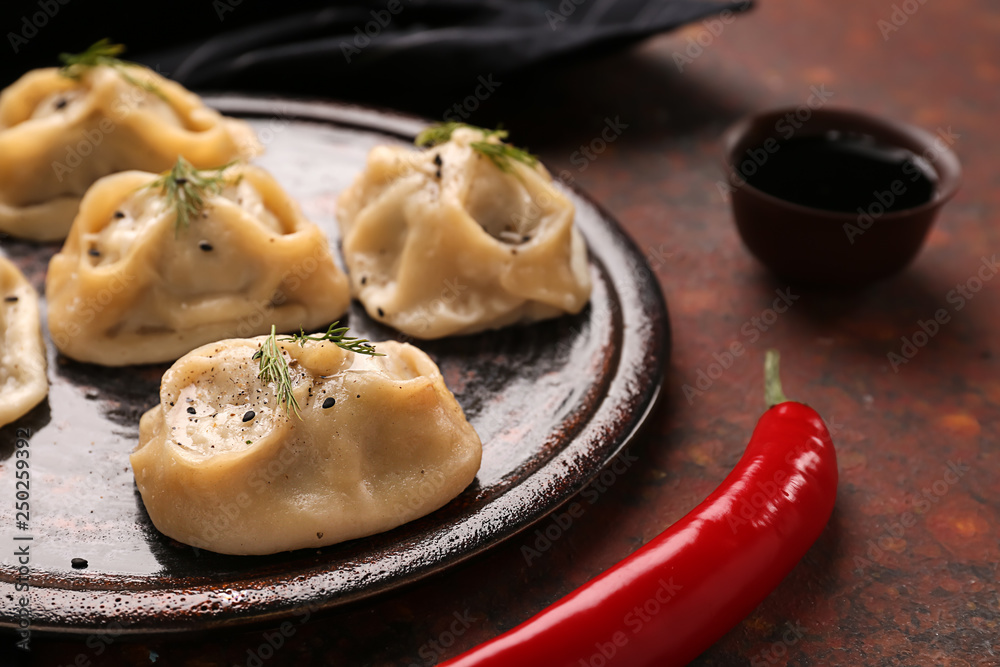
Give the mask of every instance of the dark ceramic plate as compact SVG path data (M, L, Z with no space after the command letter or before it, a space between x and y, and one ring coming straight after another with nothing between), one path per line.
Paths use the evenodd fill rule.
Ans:
M594 288L591 304L580 314L538 324L420 345L434 358L484 444L483 464L475 481L463 494L435 513L383 534L328 547L260 557L225 556L194 549L165 537L151 525L134 483L127 456L137 443L139 414L155 404L164 365L111 369L76 363L57 356L49 340L51 389L48 400L18 422L0 430L0 600L0 625L17 625L17 599L27 594L33 631L88 632L113 624L127 634L213 628L292 615L298 610L330 608L384 592L447 568L500 542L545 516L582 488L628 443L656 403L669 346L669 325L663 297L637 249L608 215L579 193L569 193L577 208L577 222L589 244ZM335 238L334 198L364 166L368 148L383 142L409 142L425 123L417 119L341 105L218 96L209 102L226 113L250 119L268 150L260 161L302 204L306 214ZM15 528L15 441L19 429L30 430L30 519L26 531ZM47 261L57 248L3 240L2 245L41 290ZM348 317L354 333L378 341L398 334L370 320L355 302ZM12 553L29 545L28 593L15 591L19 568ZM73 569L72 558L87 559L86 569Z

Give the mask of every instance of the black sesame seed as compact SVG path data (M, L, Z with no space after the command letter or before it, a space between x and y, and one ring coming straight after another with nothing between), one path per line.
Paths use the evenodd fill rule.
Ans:
M440 155L441 154L435 154L434 159L434 164L439 167L443 166L442 165L442 159Z
M523 235L521 241L523 242L521 243L527 242L531 240L531 236L527 235Z
M213 250L213 246L207 241L202 240L199 244L199 247L202 251L209 252Z
M113 216L116 219L121 219L125 217L124 213L120 211L116 211Z
M188 407L186 411L190 414L196 414L196 409L193 407Z
M81 558L72 558L71 563L72 567L77 569L88 568L88 560Z
M88 255L89 255L93 257L100 257L101 254L99 250L95 248L92 248L88 249Z
M66 99L64 98L60 98L56 101L55 106L56 109L61 109L65 107L68 103Z
M335 400L333 397L330 397L326 398L322 406L325 409L332 408L335 404Z
M179 178L177 178L175 182L178 185L184 185L188 183L188 179L183 177Z
M442 177L441 169L439 168L438 168L435 173L435 175L437 179L441 179Z
M362 276L360 280L360 282L362 286L366 284L367 282L367 278L366 276Z
M255 415L255 411L251 410L245 413L242 419L244 423L254 419Z
M20 299L19 298L18 296L12 296L14 295L5 297L5 302L12 303L16 302Z
M376 309L379 316L380 317L384 317L385 314L383 309L380 307Z
M355 397L360 398L360 394L359 394Z

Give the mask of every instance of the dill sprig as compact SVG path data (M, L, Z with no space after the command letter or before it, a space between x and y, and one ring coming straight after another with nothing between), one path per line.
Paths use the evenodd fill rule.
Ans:
M272 325L270 334L253 356L252 360L259 361L259 368L258 377L266 384L274 383L275 392L279 405L285 403L286 416L291 409L301 420L300 408L292 390L292 383L288 363L285 359L282 351L278 346L276 336L276 327Z
M127 68L143 66L136 63L119 59L118 56L125 51L125 46L121 44L112 44L108 38L104 38L93 44L83 52L78 54L61 53L58 58L63 64L59 71L61 75L74 80L79 80L86 69L102 66L107 66L115 69L124 80L130 84L139 87L160 97L165 100L164 94L152 83L137 79L127 72Z
M470 147L490 159L500 170L508 173L512 171L511 160L520 162L530 167L534 167L538 161L537 156L505 142L509 133L500 127L494 130L482 128L459 122L449 122L430 126L417 135L414 143L419 147L432 147L449 141L454 131L460 128L467 128L477 130L484 134L484 140L471 142Z
M146 187L160 189L160 194L165 198L168 207L175 211L175 235L183 228L187 228L203 209L208 198L220 192L228 183L223 171L234 165L235 161L213 169L197 170L185 159L179 156L175 165ZM239 176L235 182L239 183Z
M488 157L502 172L512 172L511 160L515 160L533 168L537 163L537 157L523 150L506 143L496 143L484 141L470 143L471 148Z
M386 356L377 352L374 347L368 340L346 335L349 327L338 327L339 322L333 322L325 333L315 336L307 335L300 326L300 333L280 338L276 338L276 327L272 325L270 334L251 358L259 363L258 378L267 383L274 383L276 396L279 404L284 403L287 415L290 409L302 420L300 409L292 390L292 382L288 364L277 342L296 342L303 348L308 341L320 342L325 341L332 342L343 349L351 352L373 356Z
M356 353L372 356L385 356L376 352L374 347L368 340L346 335L350 327L342 326L338 328L339 320L330 325L327 331L321 335L313 336L307 335L301 327L299 333L281 339L282 341L295 342L302 346L308 341L320 342L325 341L332 342L343 349Z

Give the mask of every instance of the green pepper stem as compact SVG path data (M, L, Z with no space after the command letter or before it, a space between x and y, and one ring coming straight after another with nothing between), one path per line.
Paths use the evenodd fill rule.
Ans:
M779 366L780 356L778 351L774 349L770 349L766 352L765 361L765 396L768 406L771 407L789 401L782 389L779 371Z

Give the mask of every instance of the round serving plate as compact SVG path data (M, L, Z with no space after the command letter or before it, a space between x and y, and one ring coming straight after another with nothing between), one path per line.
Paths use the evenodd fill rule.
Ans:
M553 511L581 489L631 441L657 401L669 348L669 322L663 297L641 254L616 222L579 191L566 191L576 206L576 222L588 242L594 288L590 304L578 315L476 335L417 344L433 358L483 442L483 464L470 488L440 510L388 532L328 547L261 556L227 556L196 549L161 535L150 522L134 483L128 457L137 443L139 415L157 403L158 384L167 364L113 369L74 362L58 355L48 339L50 388L48 399L19 421L0 430L0 554L0 626L17 627L20 597L27 596L32 632L91 632L115 624L116 631L135 634L218 628L331 608L382 593L448 568L514 535ZM247 119L256 129L267 152L255 161L275 175L337 246L339 237L334 213L336 197L364 167L368 150L378 144L408 144L427 121L388 112L323 102L220 96L206 101L226 114ZM33 244L4 238L0 245L41 292L47 263L59 246ZM21 529L15 511L15 442L23 435L30 453L30 518ZM371 320L355 301L346 319L354 334L377 341L401 337L398 333ZM29 552L26 577L13 553L26 545ZM87 559L86 568L73 568L73 558Z

